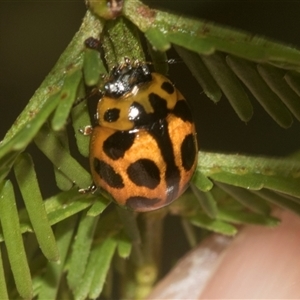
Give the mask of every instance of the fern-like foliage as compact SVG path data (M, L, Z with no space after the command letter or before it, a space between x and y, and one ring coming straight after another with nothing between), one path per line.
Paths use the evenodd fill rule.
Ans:
M78 149L84 158L88 156L88 139L79 133L78 129L90 123L86 100L73 107L75 100L85 97L86 87L101 86L104 79L103 75L126 57L146 61L142 39L146 40L155 70L166 74L168 65L160 63L166 60L166 51L173 46L186 64L208 97L216 103L224 94L240 119L246 123L253 116L253 109L248 97L249 91L280 127L288 128L294 119L300 120L300 50L255 36L218 26L205 21L191 19L152 9L137 0L124 0L116 10L106 5L108 1L92 1L79 30L52 70L36 92L0 144L0 218L1 224L0 299L15 299L21 297L25 299L94 299L98 297L141 299L147 294L159 276L162 245L163 221L167 215L179 215L191 245L195 245L199 240L196 228L231 235L237 232L236 224L257 224L274 227L280 221L270 215L272 206L276 205L300 214L300 162L298 156L282 159L213 153L200 151L198 165L189 190L170 206L154 212L137 215L113 205L105 194L80 194L77 189L89 187L91 176L70 153L67 130L69 118L75 132ZM32 141L52 163L57 184L61 192L44 200L37 180L43 180L43 174L36 174L34 160L26 149ZM25 205L21 210L17 208L13 183L6 177L13 171ZM91 37L101 40L104 57L102 61L98 51L85 47L85 41ZM118 284L117 297L114 281L115 275L122 284Z

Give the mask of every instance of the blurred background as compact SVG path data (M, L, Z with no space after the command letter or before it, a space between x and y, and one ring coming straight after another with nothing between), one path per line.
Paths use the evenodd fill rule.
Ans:
M55 63L79 27L86 10L83 0L78 1L36 1L0 2L0 122L0 141L13 123L28 101ZM209 151L269 155L285 155L300 148L300 124L296 120L290 129L282 129L270 118L253 98L254 116L248 124L241 122L225 98L216 105L206 97L184 64L180 62L169 66L169 76L176 86L190 102L193 110L198 113L196 119L200 149ZM167 10L171 12L204 19L220 24L247 31L300 47L299 31L300 25L300 1L261 1L257 0L221 1L199 0L195 1L181 0L152 1L148 0L144 2L153 7ZM168 58L177 58L176 53L171 51ZM39 168L44 168L44 162L36 163Z
M86 10L83 0L71 1L24 1L0 1L0 141L2 139L35 91L49 72L78 29ZM242 123L224 97L216 105L204 95L202 90L183 63L169 65L169 76L176 86L189 101L195 115L200 149L208 151L272 156L286 155L300 149L300 123L295 121L290 129L282 129L271 119L254 99L250 97L254 108L254 116L248 124ZM214 0L164 0L153 1L149 0L144 2L153 7L167 10L171 12L208 20L225 26L229 26L280 41L300 48L299 30L300 26L300 1L236 0L238 1ZM32 144L29 149L33 154L42 192L45 199L59 191L54 182L52 164ZM176 255L168 251L165 262L164 270L168 270L172 263L185 252L189 249L187 242L177 242L184 239L184 234L175 217L169 217L166 227L166 232L176 232L176 236L172 234L164 238L164 244L170 246L176 244ZM174 51L170 51L169 58L179 58ZM82 164L88 168L88 162L87 158L81 158Z

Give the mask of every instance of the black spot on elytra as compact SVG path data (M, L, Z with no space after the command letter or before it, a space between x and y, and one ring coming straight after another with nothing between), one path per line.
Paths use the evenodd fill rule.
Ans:
M137 102L133 102L129 109L129 120L134 122L136 128L137 127L148 127L150 126L158 120L166 118L168 113L167 104L166 100L160 97L156 94L154 93L150 93L149 96L149 101L153 109L153 112L149 113L145 112L144 106Z
M161 201L161 199L157 198L150 198L139 196L135 196L133 197L129 197L126 202L126 206L130 208L131 209L138 211L141 210L145 210L153 208L153 206Z
M125 153L132 145L134 141L135 137L135 133L127 131L116 131L115 133L110 136L104 141L103 146L103 150L105 154L109 157L114 160L116 160L123 157Z
M175 91L174 87L170 82L166 81L162 83L161 88L169 94L175 93L173 92Z
M160 172L157 166L152 160L146 159L140 159L130 165L127 170L127 173L131 181L137 185L146 187L150 189L154 189L159 185L160 181Z
M166 164L166 171L165 178L167 185L167 202L170 202L177 198L178 194L179 185L180 177L180 173L178 168L175 163L175 157L172 142L169 135L168 128L168 124L165 119L155 123L151 128L149 132L153 137L156 141L161 152L161 154Z
M191 111L187 103L184 99L178 101L177 102L172 112L173 114L179 118L180 118L184 121L187 121L191 123L193 122L193 120L192 116Z
M100 178L102 178L110 187L120 189L124 187L124 184L121 175L115 172L115 171L110 165L103 161L96 158L94 158L94 167L95 171L99 174Z
M188 134L184 139L181 145L181 154L182 164L185 170L188 171L191 169L194 163L196 155L196 147L195 140L193 134Z
M113 122L117 121L119 118L120 113L120 109L114 108L110 109L108 109L104 114L104 119L105 121L110 123Z
M153 115L154 115L155 120L166 118L167 114L168 114L167 101L163 98L162 98L158 95L154 93L150 93L149 96L149 101L154 111Z

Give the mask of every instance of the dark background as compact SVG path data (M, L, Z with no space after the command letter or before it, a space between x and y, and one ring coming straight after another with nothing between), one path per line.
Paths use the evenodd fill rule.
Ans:
M83 0L79 1L36 1L0 2L0 141L16 119L44 78L49 72L79 27L86 10ZM300 124L296 119L291 129L282 129L271 119L253 98L254 116L248 124L241 122L225 98L216 105L205 96L199 86L184 65L180 63L170 65L169 76L185 97L189 100L197 118L199 145L201 150L236 153L242 153L266 155L284 155L300 149ZM161 1L144 1L154 7L213 21L217 23L241 29L300 47L299 29L300 25L300 1L267 1L263 0L251 1L217 1L159 0ZM38 151L31 144L30 149L34 154L34 160L37 171L42 192L45 198L55 194L58 190L53 181L53 173L51 163ZM174 255L170 248L183 254L189 247L185 242L177 243L185 237L175 219L170 217L166 224L167 228L166 232L176 232L176 236L172 235L164 237L164 244L169 245L164 270L168 269ZM170 51L170 58L174 58L176 53Z
M0 2L0 141L34 92L51 69L79 27L86 10L84 1L24 1L20 2ZM285 155L300 148L299 134L300 130L300 124L296 120L290 129L282 129L267 115L257 102L253 98L254 116L248 124L241 122L224 97L217 105L205 97L199 86L183 63L171 64L169 74L171 79L186 98L192 100L192 107L197 116L196 120L198 131L200 150L268 155ZM213 21L217 23L269 37L273 39L300 47L299 29L300 25L300 1L204 1L171 0L167 1L144 1L154 7ZM170 59L177 55L173 52L170 52Z

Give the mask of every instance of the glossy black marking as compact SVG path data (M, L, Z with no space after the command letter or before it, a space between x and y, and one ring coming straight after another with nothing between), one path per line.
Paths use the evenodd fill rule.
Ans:
M148 118L149 118L147 113L145 110L144 106L139 103L135 101L134 101L129 108L129 112L128 117L130 121L139 122L137 123L142 123L145 118L145 123L149 122Z
M149 113L146 112L144 106L137 102L133 102L129 109L129 120L134 122L136 128L137 127L148 127L159 120L162 119L166 118L168 113L167 104L166 100L153 93L152 93L150 94L149 95L149 101L154 111L155 112Z
M130 165L127 170L127 173L131 181L137 185L146 187L150 189L154 189L159 185L160 181L160 173L159 169L155 163L151 160L149 159L140 159Z
M118 120L120 115L120 109L114 108L110 109L108 109L104 114L104 120L109 123L114 122Z
M154 93L150 93L149 96L149 101L154 111L154 116L155 120L166 118L169 112L167 106L167 102L165 99Z
M109 157L114 160L116 160L123 157L126 151L131 147L134 142L135 137L135 133L128 131L116 131L115 133L110 136L104 141L103 146L103 150L105 154Z
M189 121L187 122L193 123L193 119L192 116L191 111L187 103L184 99L178 101L177 102L172 112L174 115L180 118L184 121Z
M129 120L134 122L136 128L137 127L142 127L149 126L149 124L151 124L155 121L153 118L153 114L149 113L149 114L145 111L144 106L137 102L133 102L129 109Z
M173 85L169 82L168 81L164 81L161 86L161 88L169 94L173 94L175 90Z
M123 95L131 91L135 86L139 86L146 83L150 82L152 80L152 76L149 69L146 64L144 65L140 65L136 67L130 64L126 65L121 65L118 67L114 67L111 72L109 78L104 86L105 95L114 98L118 98Z
M130 208L130 209L137 210L151 209L153 206L161 201L161 199L157 198L150 198L139 196L135 196L133 197L129 197L126 202L126 206Z
M159 120L161 121L154 123L149 132L153 137L156 141L161 152L161 154L166 164L166 171L165 178L167 185L167 202L172 201L177 198L178 194L179 185L180 177L180 172L178 168L175 163L175 157L172 142L169 135L168 128L168 123L164 120Z
M181 154L182 164L185 170L188 171L191 169L194 163L196 156L196 148L195 139L193 135L194 134L188 134L184 139L181 145Z
M115 171L110 165L103 161L96 158L94 158L94 163L93 161L95 171L99 174L100 178L102 178L110 187L120 189L124 187L124 184L121 175L115 172Z

